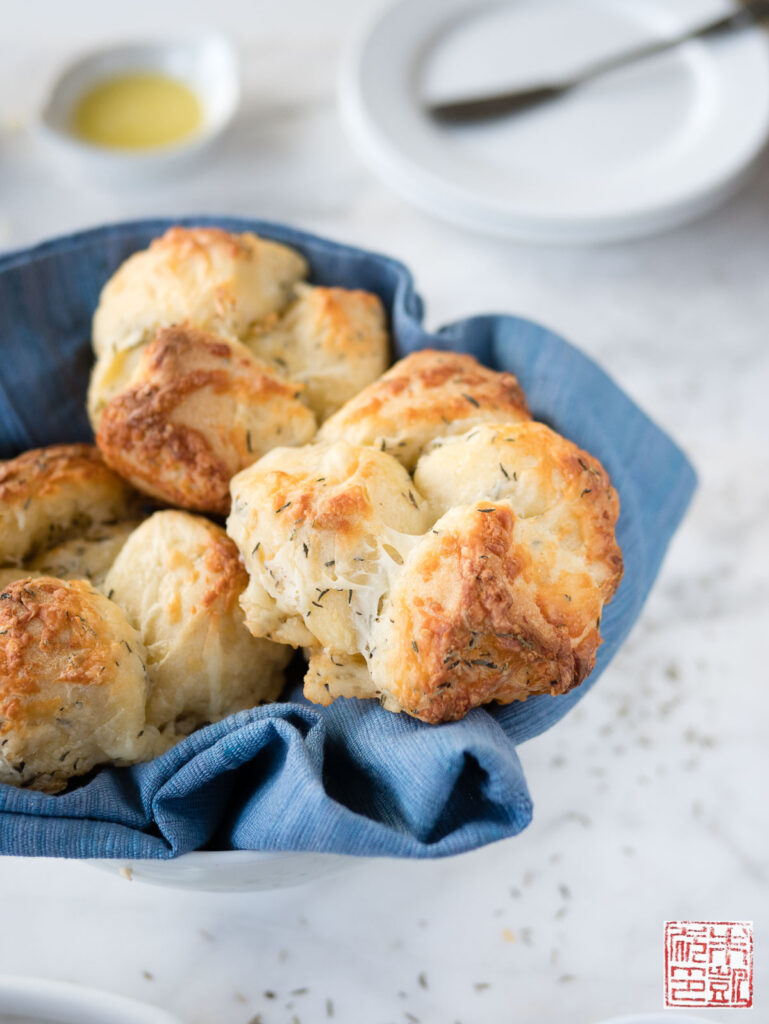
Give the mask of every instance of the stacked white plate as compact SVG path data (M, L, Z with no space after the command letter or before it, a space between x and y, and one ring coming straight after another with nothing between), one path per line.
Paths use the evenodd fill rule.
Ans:
M659 56L607 74L552 104L491 123L459 127L434 124L422 109L427 100L465 98L560 79L600 59L708 22L737 6L724 0L508 0L492 3L469 0L401 0L387 7L353 39L343 62L340 95L343 116L361 156L383 180L409 200L457 224L498 235L542 242L601 242L642 235L685 222L710 209L735 192L755 166L769 138L769 37L756 26L688 43Z

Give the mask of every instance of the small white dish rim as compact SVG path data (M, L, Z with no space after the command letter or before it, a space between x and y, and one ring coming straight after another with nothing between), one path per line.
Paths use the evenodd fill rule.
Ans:
M665 1012L652 1012L624 1015L596 1022L596 1024L718 1024L714 1021L708 1021L701 1017L694 1017L687 1014L682 1017L677 1011L673 1017L669 1010Z
M181 1024L178 1018L159 1008L124 996L72 983L33 977L0 975L0 1014L10 1014L55 1024Z
M240 105L239 63L235 49L224 36L217 34L192 34L181 38L123 42L96 47L75 57L58 71L46 94L35 122L36 134L55 156L82 169L104 175L144 178L156 171L177 167L204 152L230 125ZM133 71L164 72L188 84L199 98L204 110L203 124L200 129L188 137L167 145L135 149L101 146L79 138L71 129L69 122L77 99L92 85L114 75Z

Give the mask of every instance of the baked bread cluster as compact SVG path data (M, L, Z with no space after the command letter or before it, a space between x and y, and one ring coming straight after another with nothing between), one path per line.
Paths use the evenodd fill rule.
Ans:
M286 665L297 647L306 654L305 695L321 705L340 697L377 698L384 707L433 723L456 720L478 705L565 692L585 679L595 663L602 612L620 582L623 561L614 536L619 501L600 462L532 417L516 377L490 370L468 355L426 350L407 357L388 369L388 335L381 301L367 292L307 283L310 267L297 251L267 239L210 228L174 228L123 264L104 287L92 324L95 361L87 401L97 444L52 445L0 464L0 782L54 793L100 764L128 765L157 756L194 729L280 696Z
M381 374L388 363L388 338L383 307L377 296L361 291L309 285L307 260L290 247L246 233L235 235L216 228L176 228L127 260L104 287L93 323L93 346L97 359L89 388L88 408L97 443L106 462L139 490L163 502L199 512L226 514L229 507L229 479L277 445L300 445L312 440L320 423Z
M152 758L197 727L278 696L290 649L254 637L246 628L239 600L248 580L236 548L219 525L185 511L148 509L141 496L104 463L96 447L77 443L33 450L0 465L0 733L0 782L58 793L70 779L106 762L123 765Z
M376 296L359 291L309 285L307 260L293 248L246 233L237 235L211 228L174 228L123 264L104 287L93 321L94 364L87 403L97 445L57 445L23 454L0 467L0 781L55 792L101 763L129 764L151 758L199 726L278 697L292 649L251 634L239 600L249 581L237 549L220 525L194 512L224 516L230 510L229 479L278 445L301 445L313 439L320 423L386 369L389 341L382 304Z
M337 697L376 697L385 708L435 723L459 719L474 707L494 701L504 704L540 693L563 694L584 680L593 667L600 638L600 615L622 579L622 557L614 535L620 505L605 470L596 459L530 416L520 385L511 374L493 373L468 356L425 350L402 360L328 420L311 446L274 450L231 480L232 508L226 527L239 548L251 580L240 601L253 635L304 648L309 661L303 690L310 700L326 705Z

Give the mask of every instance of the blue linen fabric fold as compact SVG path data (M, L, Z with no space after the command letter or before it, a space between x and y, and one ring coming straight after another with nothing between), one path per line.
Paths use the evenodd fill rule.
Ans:
M477 316L430 334L422 327L422 305L407 268L391 259L334 243L282 226L250 220L198 217L174 223L215 224L232 231L252 230L295 246L308 257L313 282L368 289L379 294L389 312L396 358L426 346L469 352L491 367L517 374L536 416L599 457L609 472L622 501L618 535L625 559L625 577L602 622L604 641L590 680L566 696L538 696L525 703L474 710L463 721L434 727L385 711L374 701L338 700L326 709L308 704L297 684L287 701L240 713L193 734L155 761L128 769L103 768L57 797L0 785L0 853L72 857L169 858L194 849L308 850L371 856L435 857L458 853L519 833L531 820L532 804L515 746L553 726L594 685L635 622L695 488L695 473L683 453L593 362L548 329L514 316ZM7 458L33 446L92 438L84 408L90 361L90 321L102 284L124 259L170 226L171 221L151 220L93 229L0 258L0 457Z

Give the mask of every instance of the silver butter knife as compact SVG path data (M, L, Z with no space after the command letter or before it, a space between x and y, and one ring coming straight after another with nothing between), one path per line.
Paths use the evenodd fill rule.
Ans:
M717 36L739 29L754 26L769 16L769 0L746 0L740 7L728 15L677 35L647 44L593 64L575 76L561 81L489 95L428 104L424 109L436 121L446 124L465 124L495 119L533 108L561 97L600 76L621 67L656 55L681 45L691 40Z

